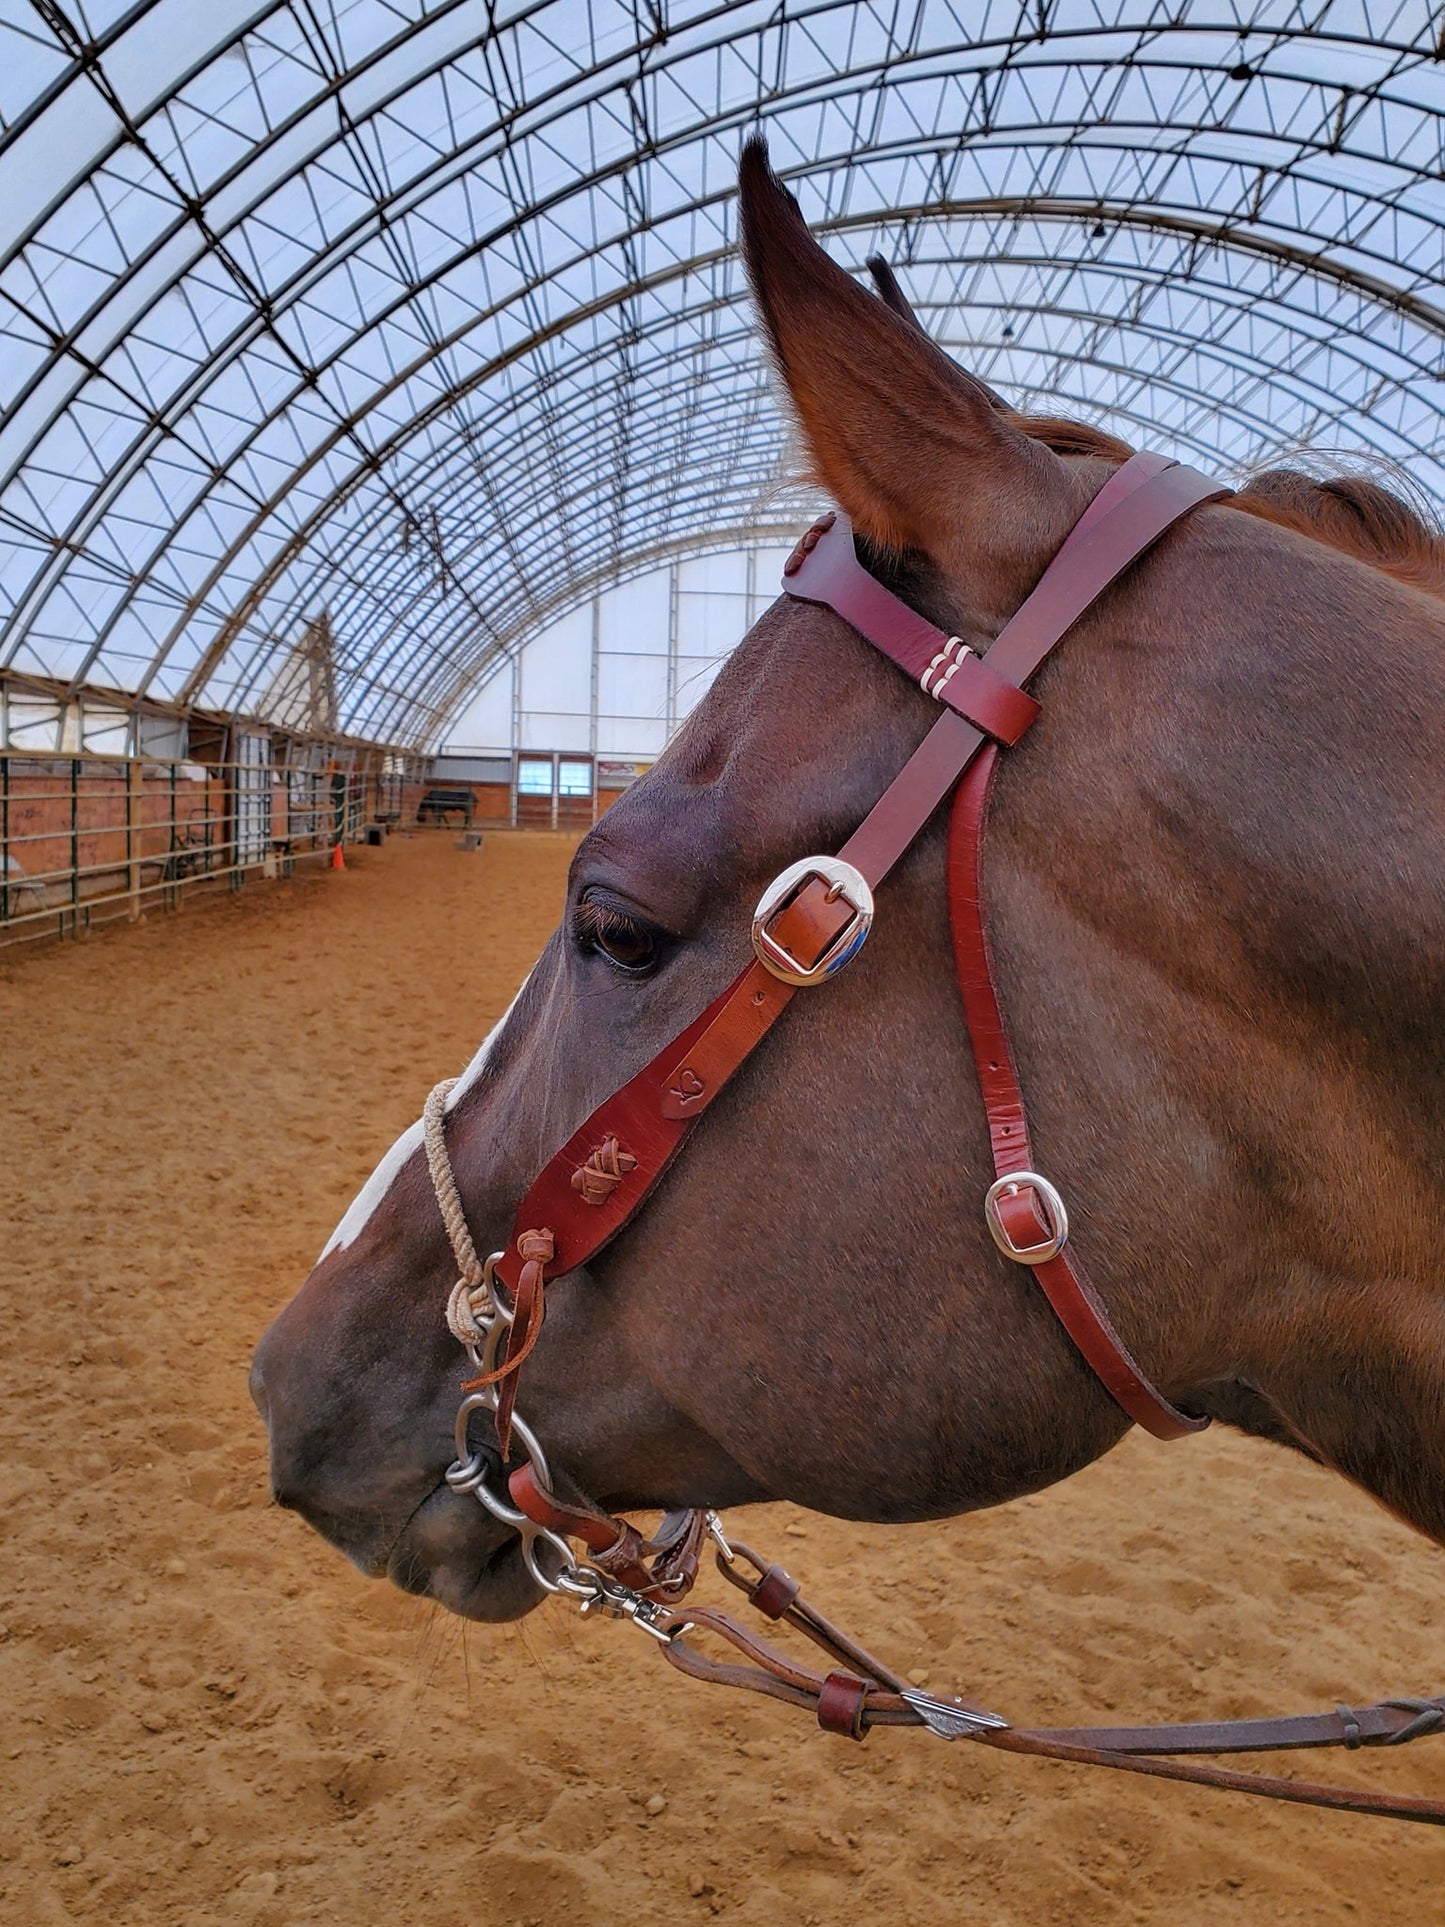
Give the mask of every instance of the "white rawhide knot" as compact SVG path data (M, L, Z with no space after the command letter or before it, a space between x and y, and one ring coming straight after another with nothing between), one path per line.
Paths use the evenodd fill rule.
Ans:
M423 1142L431 1181L460 1275L447 1301L446 1320L453 1337L464 1347L480 1349L488 1333L479 1320L490 1317L496 1310L484 1269L472 1240L445 1143L445 1103L457 1080L445 1079L430 1091L423 1110Z

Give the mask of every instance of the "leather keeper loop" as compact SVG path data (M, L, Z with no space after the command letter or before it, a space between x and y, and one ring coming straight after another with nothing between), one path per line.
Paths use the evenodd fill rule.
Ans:
M635 1575L642 1573L645 1583L651 1583L646 1569L642 1538L636 1528L625 1522L621 1522L620 1530L611 1544L602 1548L592 1547L593 1563L601 1570L630 1584L635 1582Z
M988 667L987 660L968 653L934 683L931 693L1005 747L1015 745L1042 712L1039 703L1029 694Z
M818 1723L823 1730L858 1741L864 1738L863 1715L869 1688L867 1683L853 1675L842 1671L833 1671L826 1676L819 1691L817 1710Z
M748 1592L749 1601L756 1609L771 1620L781 1619L798 1595L801 1586L779 1565L772 1563Z

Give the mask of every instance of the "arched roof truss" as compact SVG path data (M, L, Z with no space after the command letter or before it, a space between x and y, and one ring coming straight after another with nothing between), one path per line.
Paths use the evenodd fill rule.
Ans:
M568 599L688 546L778 532L790 512L777 490L782 438L733 247L735 159L744 133L760 124L812 222L849 266L886 252L930 331L1022 405L1078 414L1204 464L1232 471L1305 444L1390 459L1433 495L1445 494L1441 35L1426 0L788 0L722 5L693 0L231 0L11 0L0 35L0 669L254 713L319 610L330 614L341 725L389 744L430 746L481 678Z

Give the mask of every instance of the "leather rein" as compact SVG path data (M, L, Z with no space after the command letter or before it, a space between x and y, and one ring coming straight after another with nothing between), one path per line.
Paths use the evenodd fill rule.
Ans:
M1119 1728L1022 1729L964 1699L941 1699L915 1688L805 1602L791 1577L727 1537L715 1512L668 1513L654 1539L592 1505L559 1500L541 1442L515 1409L518 1373L542 1330L545 1282L586 1264L632 1220L717 1095L802 988L825 984L861 950L873 921L875 893L945 800L953 795L947 866L954 961L987 1116L995 1176L981 1201L986 1224L1001 1253L1029 1269L1073 1343L1126 1415L1161 1440L1193 1434L1209 1422L1178 1410L1152 1383L1118 1334L1070 1243L1067 1205L1037 1167L989 950L980 866L989 792L1001 751L1016 745L1041 713L1025 686L1073 624L1125 570L1188 512L1231 492L1188 467L1146 453L1132 457L1105 483L985 658L928 623L861 567L845 517L827 514L803 538L784 567L784 593L831 608L938 701L941 713L916 751L840 851L791 863L766 889L752 920L753 960L696 1019L596 1110L544 1167L521 1202L506 1249L478 1260L445 1147L445 1084L431 1093L423 1120L427 1163L460 1271L446 1311L476 1373L464 1383L447 1483L518 1532L524 1564L539 1586L640 1626L679 1671L811 1708L823 1729L860 1740L873 1725L922 1725L942 1737L1344 1810L1445 1824L1445 1802L1235 1771L1192 1756L1326 1746L1394 1746L1445 1728L1445 1695L1293 1717ZM720 1571L765 1619L792 1627L827 1655L827 1672L801 1665L723 1612L702 1606L679 1611L711 1538ZM474 1413L491 1415L503 1466L521 1449L504 1494L491 1490L492 1457L468 1438ZM710 1658L687 1635L711 1632L741 1655L741 1663Z

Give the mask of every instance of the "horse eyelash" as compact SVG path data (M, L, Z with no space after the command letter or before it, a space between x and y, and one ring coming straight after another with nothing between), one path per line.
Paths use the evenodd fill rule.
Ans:
M659 940L657 933L640 919L628 915L590 897L584 897L577 904L572 917L572 933L574 941L582 948L594 948L609 934L626 938L641 932L656 946Z
M631 922L617 912L591 898L584 897L577 903L573 916L573 932L581 940L591 940L610 931L625 931Z

